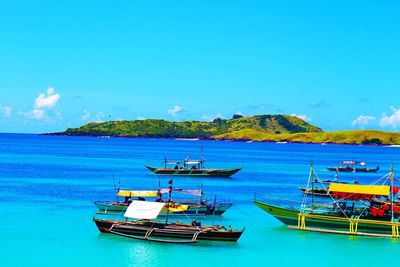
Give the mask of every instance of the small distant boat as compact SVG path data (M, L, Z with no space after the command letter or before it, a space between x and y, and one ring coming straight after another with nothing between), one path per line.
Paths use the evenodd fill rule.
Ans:
M203 190L188 190L177 188L172 189L174 193L180 193L197 197L200 199L190 199L170 201L168 205L161 210L159 216L165 216L169 213L169 216L188 216L186 215L195 216L219 216L226 212L234 204L226 202L217 201L215 197L213 202L203 198ZM117 194L118 197L125 197L124 201L105 201L99 200L94 202L94 203L101 213L106 213L125 212L132 201L136 200L147 201L150 197L153 201L167 203L167 200L162 200L162 195L169 193L169 189L161 189L159 190L119 190ZM180 207L186 207L183 209Z
M379 170L379 166L376 166L376 168L369 168L367 167L367 163L363 161L355 161L349 160L351 161L341 161L339 162L339 166L335 167L328 167L326 168L330 171L343 172L362 172L366 173L367 172L371 172L373 173L378 171Z
M241 170L241 168L227 169L206 169L204 166L204 160L184 160L183 162L177 161L170 161L164 160L164 167L160 168L148 166L145 166L155 175L162 175L185 176L195 176L218 177L229 177ZM175 167L168 167L173 166Z
M173 140L186 141L198 141L201 139L197 138L176 138Z
M317 196L330 196L330 193L328 189L326 188L314 188L298 187L303 193L308 194L313 194Z

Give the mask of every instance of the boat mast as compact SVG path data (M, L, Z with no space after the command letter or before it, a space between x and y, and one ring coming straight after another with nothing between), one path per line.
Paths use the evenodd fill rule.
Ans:
M171 202L172 189L172 185L173 181L172 179L168 181L169 187L169 195L167 205L167 211L166 220L166 224L168 224L169 210L169 208L168 208Z
M200 197L199 201L200 203L198 204L201 204L203 200L203 182L201 185L200 193Z
M390 175L390 183L391 193L390 191L391 195L391 220L393 223L394 219L393 209L394 195L394 191L393 193L394 187L394 174L393 165L391 166Z
M314 196L315 198L314 193L314 177L313 164L311 160L310 167L310 177L312 180L311 179L312 189L311 193L312 195L312 202L311 207L313 210L314 204Z
M200 149L200 169L204 169L204 157L203 150L203 146L201 146Z
M212 215L214 216L212 216L213 220L212 221L212 225L214 225L215 212L216 206L216 195L214 195L213 211L213 213Z

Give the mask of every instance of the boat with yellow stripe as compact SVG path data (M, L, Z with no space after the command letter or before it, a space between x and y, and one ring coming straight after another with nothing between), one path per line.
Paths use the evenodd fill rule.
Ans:
M187 190L179 188L173 188L172 192L179 193L196 197L197 198L185 199L178 199L172 200L160 211L160 216L164 216L168 213L172 216L184 216L188 215L195 216L219 216L226 212L234 204L229 202L217 201L216 196L213 200L209 200L203 197L203 190ZM129 205L134 200L146 201L150 200L158 202L167 202L161 198L165 194L169 193L169 189L149 190L124 190L118 190L117 197L122 197L125 199L121 201L101 200L94 201L95 206L98 208L100 213L118 213L125 212Z
M331 183L326 189L329 193L329 200L325 197L319 197L313 194L309 197L306 190L301 201L286 200L279 197L264 195L254 199L254 204L270 214L286 225L291 229L340 234L383 237L399 238L400 234L399 230L400 226L400 204L394 200L400 189L395 184L394 172L392 168L391 172L369 185L351 184ZM323 185L311 166L307 188L313 188L317 183Z

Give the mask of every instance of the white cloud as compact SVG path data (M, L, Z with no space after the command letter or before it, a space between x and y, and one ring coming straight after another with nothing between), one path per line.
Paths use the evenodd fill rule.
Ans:
M5 117L10 117L12 114L12 108L9 106L4 106L0 104L0 114Z
M169 109L168 109L167 113L173 117L177 117L181 115L187 111L181 106L177 105L176 104L173 108Z
M61 119L61 115L59 111L55 110L56 107L60 99L60 94L55 92L54 88L50 87L46 90L46 93L40 93L36 99L34 101L34 106L32 110L28 112L22 114L26 115L31 118L38 119L42 119L48 117L48 112L51 111L55 114L57 119Z
M292 113L291 116L293 116L301 119L307 122L310 122L312 119L309 117L305 115L301 114Z
M84 110L82 116L81 114L80 119L81 121L85 121L89 120L90 116L91 118L91 113L90 113L86 110Z
M46 112L42 109L33 109L31 112L32 117L38 119L40 119L44 117L45 113Z
M102 112L98 112L95 117L95 122L103 122L105 117L105 114Z
M225 117L220 113L219 113L212 115L204 114L202 115L202 119L206 121L212 121L217 118L219 118L223 119Z
M81 115L80 115L79 119L82 121L90 121L100 123L105 121L106 115L102 112L98 112L95 114L93 114L86 110L85 109ZM121 119L116 119L119 120L123 120Z
M366 115L361 115L356 118L356 119L352 121L352 125L354 126L359 125L368 125L370 122L375 120L376 118L377 117Z
M54 88L51 88L51 87L47 89L47 95L43 93L39 94L39 95L35 100L35 109L50 109L55 107L58 102L60 98L60 94L56 93L55 94Z
M139 116L135 119L140 120L145 120L146 118L142 116Z
M387 113L382 114L382 116L380 120L380 125L384 127L387 126L391 126L395 128L400 124L400 109L394 108L395 107L390 107L393 113L390 115L385 114Z

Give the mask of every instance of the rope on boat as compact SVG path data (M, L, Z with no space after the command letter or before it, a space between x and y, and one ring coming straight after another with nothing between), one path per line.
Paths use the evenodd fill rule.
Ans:
M156 231L156 228L151 228L151 229L147 231L144 237L145 239L149 239L148 238L155 229Z

